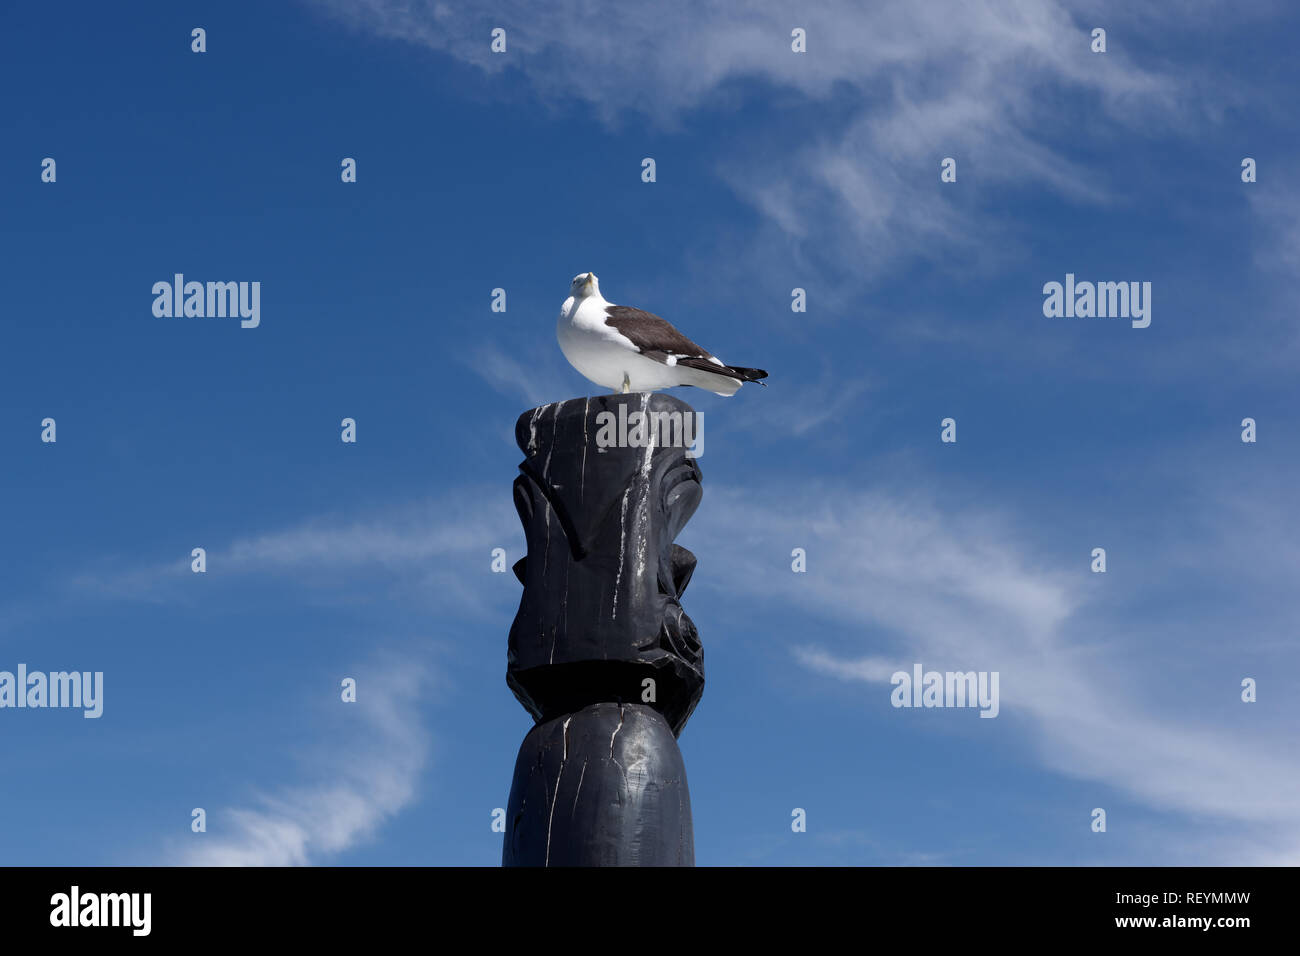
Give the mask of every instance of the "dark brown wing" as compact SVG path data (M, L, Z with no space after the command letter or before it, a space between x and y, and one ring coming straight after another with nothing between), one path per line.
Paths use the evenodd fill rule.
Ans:
M762 370L722 365L709 352L687 338L663 318L643 310L624 306L610 305L605 308L607 323L631 341L643 356L665 364L671 355L676 364L749 382L767 377L767 373Z
M663 318L642 310L625 306L611 305L605 308L607 323L627 338L643 353L655 352L680 357L712 358L711 353L687 338Z

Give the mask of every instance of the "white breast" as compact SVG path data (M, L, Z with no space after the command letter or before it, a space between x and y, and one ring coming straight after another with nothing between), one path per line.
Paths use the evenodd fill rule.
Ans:
M566 358L583 375L597 384L615 391L621 390L626 375L634 392L669 387L676 383L668 374L665 366L641 356L631 341L605 322L607 301L595 294L576 302L571 297L565 302L557 323L557 339Z

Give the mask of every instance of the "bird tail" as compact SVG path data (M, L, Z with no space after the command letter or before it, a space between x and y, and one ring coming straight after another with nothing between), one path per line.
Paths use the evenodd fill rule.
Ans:
M709 359L692 357L690 358L680 358L676 361L678 366L685 366L716 375L721 375L740 380L742 382L754 382L767 377L768 373L764 370L723 365Z
M762 370L727 366L708 359L691 357L678 359L677 366L691 369L699 373L694 382L685 382L681 384L691 384L724 396L731 396L746 382L756 381L767 376L766 372Z
M768 374L765 370L731 366L726 366L725 373L740 379L744 382L755 382L766 387L766 383L759 380L766 378Z

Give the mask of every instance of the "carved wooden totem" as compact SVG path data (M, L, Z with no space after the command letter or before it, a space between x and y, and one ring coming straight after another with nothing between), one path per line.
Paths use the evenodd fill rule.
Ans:
M701 473L687 450L696 413L682 401L659 393L634 393L572 400L536 408L518 418L515 440L526 456L514 485L514 500L526 534L527 554L513 569L525 588L509 637L507 684L537 722L520 746L508 803L503 865L694 865L692 820L684 764L676 740L704 691L702 650L695 627L678 602L695 568L695 556L673 542L702 499Z

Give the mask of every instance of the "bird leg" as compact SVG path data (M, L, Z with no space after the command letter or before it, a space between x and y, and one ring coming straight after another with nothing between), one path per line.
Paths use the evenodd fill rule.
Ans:
M626 394L630 392L630 381L628 373L625 371L621 392L622 394Z

